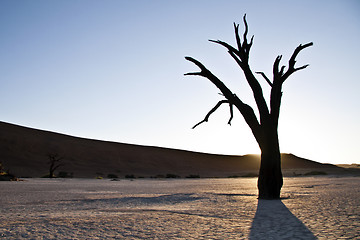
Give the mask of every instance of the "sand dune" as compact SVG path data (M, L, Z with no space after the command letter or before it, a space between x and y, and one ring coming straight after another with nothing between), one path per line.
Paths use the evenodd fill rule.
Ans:
M0 158L6 168L16 175L26 177L39 177L48 173L48 159L47 154L52 153L64 157L64 166L59 171L72 173L74 177L87 177L106 176L110 174L115 174L121 177L132 174L136 176L148 177L159 175L173 174L183 177L190 175L198 175L202 177L225 177L233 175L243 175L249 173L257 173L259 166L259 156L255 155L235 156L218 155L201 153L157 147L145 146L94 140L70 136L62 134L19 126L0 121ZM282 166L285 174L299 173L313 169L320 169L330 172L340 172L344 170L334 165L323 164L297 157L291 154L282 154Z

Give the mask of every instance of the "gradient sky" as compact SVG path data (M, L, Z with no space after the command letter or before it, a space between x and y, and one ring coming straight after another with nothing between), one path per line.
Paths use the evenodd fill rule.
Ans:
M193 130L192 126L203 119L207 113L222 97L218 94L219 90L204 78L182 75L187 72L197 71L197 67L185 60L183 56L191 56L199 60L230 87L242 100L255 108L251 91L241 71L225 49L206 40L219 39L234 45L233 21L239 23L243 31L242 16L246 13L249 26L249 35L255 35L250 55L250 65L254 71L262 71L271 77L273 63L277 55L283 55L281 64L285 65L296 47L301 43L315 42L313 46L302 51L297 59L297 66L311 64L308 68L292 75L284 84L279 126L279 134L281 151L324 163L360 163L359 149L360 123L359 71L360 39L360 2L355 0L333 1L236 1L188 0L174 1L116 0L94 1L89 0L35 1L0 0L0 120L25 126L89 138L136 144L166 147L212 153L241 155L251 153L260 153L258 146L241 115L236 112L231 126L227 125L230 110L224 106L211 116L210 121ZM259 76L265 95L269 100L269 88L264 80Z

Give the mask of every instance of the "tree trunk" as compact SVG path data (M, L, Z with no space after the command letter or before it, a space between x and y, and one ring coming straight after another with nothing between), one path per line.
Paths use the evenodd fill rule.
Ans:
M261 161L258 182L259 199L280 199L280 191L283 184L283 180L281 168L281 156L279 146L278 137L276 133L274 134L267 134L267 140L265 144L261 146L262 153L261 154Z
M50 168L49 174L49 178L53 178L54 176L54 171L51 169Z

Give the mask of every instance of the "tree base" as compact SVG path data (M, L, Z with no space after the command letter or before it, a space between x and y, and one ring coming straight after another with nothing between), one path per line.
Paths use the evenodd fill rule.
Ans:
M270 182L261 180L259 175L258 186L259 193L258 198L260 199L271 200L280 199L280 192L282 185L282 179L281 177L281 181L272 181Z
M280 199L280 193L283 183L283 178L281 170L281 154L262 154L261 159L261 164L260 168L258 181L259 199Z

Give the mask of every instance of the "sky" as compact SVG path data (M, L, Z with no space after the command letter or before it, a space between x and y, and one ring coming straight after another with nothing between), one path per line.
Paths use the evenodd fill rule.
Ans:
M184 0L180 1L114 0L97 1L89 0L65 0L59 1L37 0L0 0L0 121L87 138L143 145L156 146L210 153L238 155L260 153L260 149L240 113L236 111L231 126L227 125L230 110L225 105L211 116L209 122L192 129L222 97L217 88L204 78L183 74L199 70L194 64L185 60L184 56L192 56L200 61L217 76L243 101L257 110L251 91L241 70L222 46L207 41L212 38L235 44L233 22L240 23L240 32L244 30L242 18L246 12L249 28L249 37L254 34L254 41L250 54L250 65L252 70L265 72L270 78L274 60L279 55L283 55L281 64L285 66L297 45L313 42L313 46L303 50L297 57L297 66L310 64L308 68L294 73L284 84L278 131L281 151L324 163L360 163L359 147L360 125L359 65L360 45L360 2L356 0L296 1L242 1ZM259 76L266 100L269 100L269 85Z

